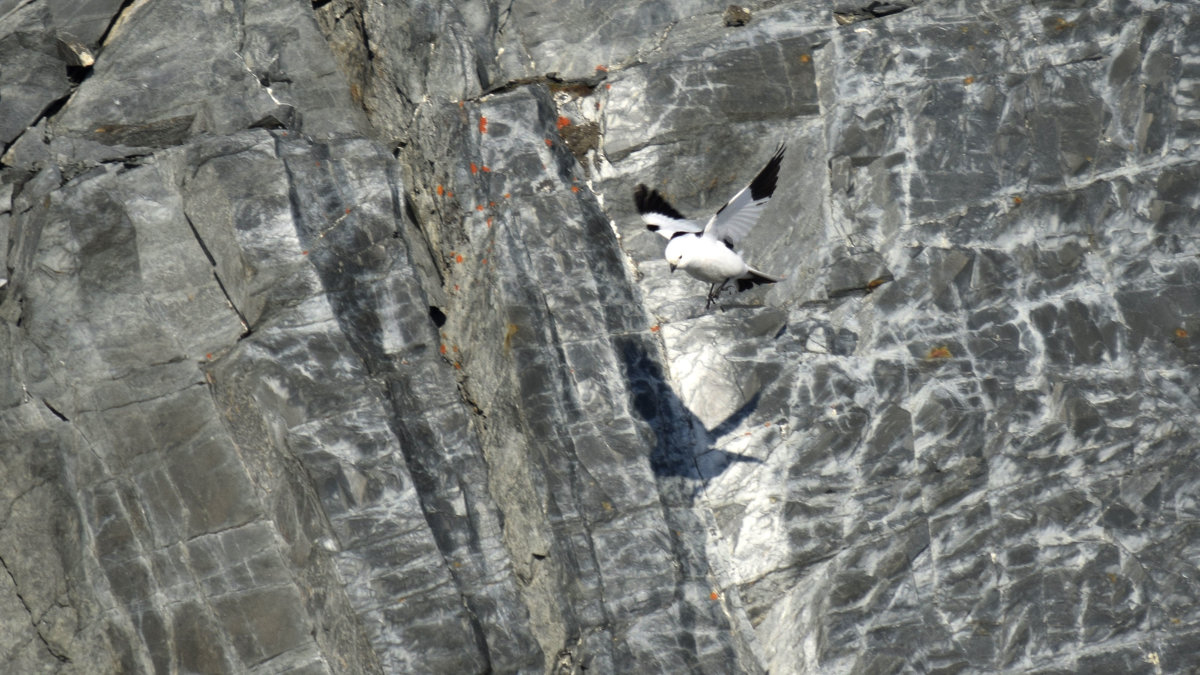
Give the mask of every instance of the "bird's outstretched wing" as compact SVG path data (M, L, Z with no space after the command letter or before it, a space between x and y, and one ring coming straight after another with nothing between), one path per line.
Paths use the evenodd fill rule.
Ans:
M668 240L680 234L695 233L701 232L703 227L699 222L687 219L672 206L655 190L648 189L645 185L640 184L635 187L634 194L634 200L637 209L648 229L661 235Z
M704 228L704 236L722 241L730 247L736 246L755 224L775 191L780 165L786 148L782 143L766 165L748 185L732 197L713 217Z

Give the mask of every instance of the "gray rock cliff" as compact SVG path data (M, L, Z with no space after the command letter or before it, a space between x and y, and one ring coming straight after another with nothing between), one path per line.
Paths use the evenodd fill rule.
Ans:
M1178 673L1200 668L1200 438L1200 18L1187 3L1121 0L863 2L533 1L0 0L0 655L10 672L87 673ZM669 269L632 207L632 186L646 182L693 218L712 212L749 180L781 141L788 145L775 197L742 248L754 266L786 279L703 308L706 285Z

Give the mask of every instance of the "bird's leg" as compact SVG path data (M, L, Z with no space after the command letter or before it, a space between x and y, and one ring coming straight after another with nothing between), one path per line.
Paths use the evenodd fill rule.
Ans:
M719 286L715 283L710 286L710 290L707 297L706 310L715 302L717 302L719 296L726 284L728 283L729 279L725 279ZM717 307L720 307L719 302Z

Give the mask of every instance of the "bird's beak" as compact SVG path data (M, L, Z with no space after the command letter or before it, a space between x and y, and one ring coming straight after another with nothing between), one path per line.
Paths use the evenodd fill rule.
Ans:
M672 272L672 273L676 270L677 266L675 263L669 263L670 272Z

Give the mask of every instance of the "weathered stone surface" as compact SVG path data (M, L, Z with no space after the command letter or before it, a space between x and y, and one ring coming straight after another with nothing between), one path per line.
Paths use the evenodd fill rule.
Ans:
M372 2L30 2L0 2L0 655L14 672L524 672L581 673L1186 672L1197 661L1196 494L1200 289L1197 19L1185 4L1100 0L1066 3L698 3ZM660 240L638 223L629 193L644 181L696 219L717 209L781 142L788 146L776 195L743 246L753 265L787 278L704 309L704 284L667 270Z
M46 4L38 3L6 8L0 14L0 62L5 66L0 71L0 143L7 146L54 104L70 92L71 88L65 61L58 53L52 32L46 30L50 11Z

